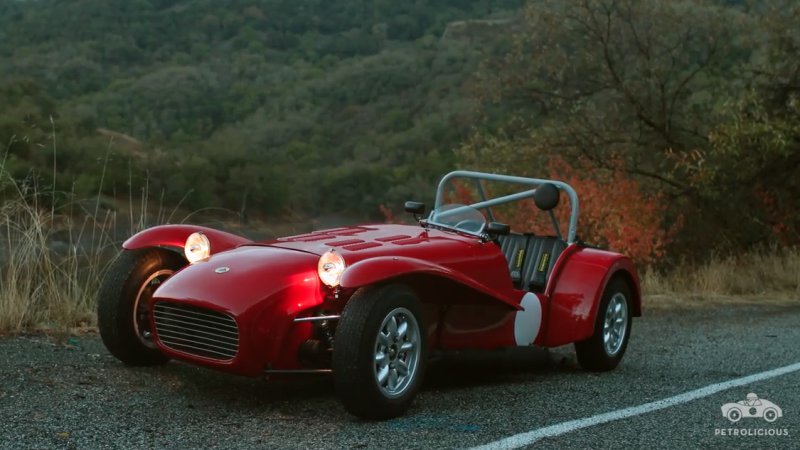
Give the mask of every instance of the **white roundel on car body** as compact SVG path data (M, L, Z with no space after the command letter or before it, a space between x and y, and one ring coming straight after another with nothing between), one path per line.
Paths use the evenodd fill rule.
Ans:
M541 327L542 315L542 311L540 302L537 296L532 293L527 293L522 297L521 302L522 310L517 311L514 324L514 335L517 346L526 346L532 344L536 338Z

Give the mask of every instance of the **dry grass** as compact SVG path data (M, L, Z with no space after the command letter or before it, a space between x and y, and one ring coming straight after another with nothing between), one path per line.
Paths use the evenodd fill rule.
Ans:
M107 214L99 221L89 216L80 224L75 224L71 215L62 214L51 208L44 208L39 205L40 196L35 193L28 195L22 192L12 183L12 199L5 202L0 209L0 319L0 331L17 331L25 329L60 329L89 325L94 322L95 294L107 262L117 251L106 230L113 229L113 214Z
M759 302L782 302L791 301L800 302L800 249L773 246L750 251L743 254L723 257L718 256L712 257L707 263L696 265L679 265L669 273L660 273L651 269L645 272L642 277L643 291L650 304L683 302L725 302L736 301Z
M96 199L79 199L72 193L59 192L55 190L57 143L55 133L55 125L51 119L53 127L51 147L53 154L53 186L43 189L36 185L37 176L32 173L26 180L15 180L6 170L12 138L0 160L0 333L28 330L43 330L61 332L94 326L96 322L96 294L109 263L121 252L121 242L113 236L118 227L116 212L101 208L101 194L105 177L106 166L104 164ZM134 192L130 192L123 235L127 237L148 226L154 219L156 224L171 222L180 205L167 210L160 204L155 214L148 215L149 204L148 189L144 188L134 203ZM113 144L112 138L106 156L106 164Z
M100 194L88 211L85 202L59 202L56 198L75 199L74 195L59 192L55 190L57 145L54 125L52 117L53 185L49 190L40 188L36 183L37 177L33 173L24 181L16 180L7 172L5 167L13 137L0 161L0 263L0 332L35 329L58 330L93 325L95 321L96 292L108 263L119 251L109 233L115 226L115 213L100 210ZM105 172L105 167L101 179L101 188Z
M120 240L115 237L115 231L121 228L125 238L151 225L193 219L205 210L193 211L181 219L175 217L180 205L168 210L160 204L154 214L149 214L150 201L147 187L136 197L130 191L126 212L120 215L125 224L120 227L115 212L100 207L102 187L105 176L105 166L101 175L97 196L94 200L77 199L74 193L59 192L52 188L42 189L36 185L37 176L31 175L25 180L15 180L5 169L9 147L0 160L0 333L39 330L61 332L94 326L96 322L96 295L108 265L121 251ZM215 208L215 216L231 215L231 211ZM52 176L56 177L55 165L56 141L53 137L54 170Z

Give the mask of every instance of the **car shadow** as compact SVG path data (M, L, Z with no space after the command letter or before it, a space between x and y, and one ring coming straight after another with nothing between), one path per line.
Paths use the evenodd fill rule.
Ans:
M430 364L423 389L441 390L460 389L478 385L491 385L528 382L557 373L581 371L574 356L561 351L552 351L548 349L535 347L516 347L493 351L461 351L448 353Z
M226 404L241 411L270 409L281 410L288 404L293 404L293 408L306 404L313 409L322 404L329 404L336 408L333 379L331 375L307 375L273 376L266 382L265 377L251 378L236 376L174 361L163 366L154 368L125 368L140 373L139 380L151 379L145 383L154 389L165 389L180 396L189 408L204 408L213 405ZM466 389L472 387L524 383L538 380L559 374L581 372L573 356L540 348L521 347L492 351L461 351L438 355L430 363L422 391L445 391Z
M131 368L135 370L145 372L149 375L155 375L153 383L192 398L210 399L215 402L246 404L255 404L291 401L313 400L330 396L333 391L333 382L331 376L321 375L294 375L290 377L273 377L268 380L265 376L252 378L233 375L176 361L172 361L166 365L155 368Z

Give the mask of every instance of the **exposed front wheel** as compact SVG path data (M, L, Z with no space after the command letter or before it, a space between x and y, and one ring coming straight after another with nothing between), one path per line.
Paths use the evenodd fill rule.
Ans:
M98 326L103 343L110 352L125 364L140 366L155 365L165 363L169 359L158 351L152 339L149 318L150 314L149 307L151 297L160 284L186 264L185 260L175 253L167 250L151 248L141 250L123 251L109 268L102 282L98 296Z
M426 366L425 332L422 320L420 303L413 291L404 285L395 284L379 287L364 288L353 295L343 310L335 335L332 364L337 395L347 410L356 416L367 419L387 419L401 415L407 410L420 387Z
M575 344L578 361L583 368L593 371L606 371L614 369L619 363L626 349L630 335L632 322L631 307L632 294L629 285L624 279L614 278L608 284L603 294L597 313L594 332L592 336L585 340Z

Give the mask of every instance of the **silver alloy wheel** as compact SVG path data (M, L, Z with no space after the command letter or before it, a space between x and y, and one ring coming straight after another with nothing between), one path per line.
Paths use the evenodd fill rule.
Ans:
M611 297L607 308L603 328L603 334L604 348L608 356L615 356L620 350L624 342L627 330L628 314L627 302L624 293L618 292Z
M142 284L135 298L133 309L133 324L135 333L141 342L148 348L156 348L155 344L152 340L152 333L150 329L149 316L149 301L156 289L168 278L176 271L169 269L162 269L151 274Z
M394 398L403 394L411 384L414 379L419 365L420 347L421 341L419 325L413 314L407 308L398 307L389 312L381 323L375 343L374 362L374 373L376 382L382 394L390 398Z

